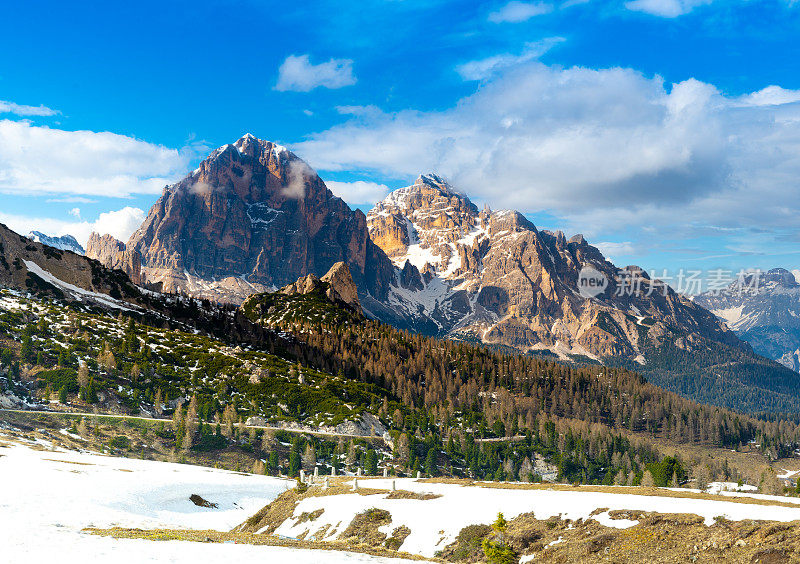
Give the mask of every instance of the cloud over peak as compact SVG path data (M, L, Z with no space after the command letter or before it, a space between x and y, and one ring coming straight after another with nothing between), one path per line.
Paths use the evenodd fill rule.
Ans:
M355 84L357 80L353 73L353 61L349 59L336 59L332 58L328 61L315 65L311 63L309 54L302 55L291 55L286 58L279 68L279 76L274 90L284 91L308 92L318 87L322 87L330 89L336 89Z

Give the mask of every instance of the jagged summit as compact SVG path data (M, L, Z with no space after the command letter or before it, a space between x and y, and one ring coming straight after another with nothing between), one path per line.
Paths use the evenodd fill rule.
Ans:
M284 146L246 134L234 142L216 149L189 175L165 189L164 193L152 208L143 224L128 241L127 248L139 252L142 257L142 275L146 283L162 283L165 291L181 291L213 299L238 303L250 294L280 287L308 274L322 276L335 262L344 261L348 266L360 292L384 298L391 274L391 263L369 239L365 216L360 210L353 211L339 198L333 195L313 169Z

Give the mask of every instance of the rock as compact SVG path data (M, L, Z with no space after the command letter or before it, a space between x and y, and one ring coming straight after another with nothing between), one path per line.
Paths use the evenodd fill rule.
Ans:
M240 303L250 294L286 285L308 275L321 276L339 261L348 266L359 293L381 300L386 298L393 272L390 260L370 239L365 215L359 210L352 211L340 198L334 196L315 172L292 152L277 144L246 135L236 142L217 149L193 172L177 183L166 187L144 222L128 241L128 247L142 253L142 277L149 283L162 283L165 291L180 291L221 301ZM242 280L241 287L220 288L219 281L231 277Z
M217 503L213 503L206 500L197 494L192 494L189 499L195 505L200 507L209 508L213 508L215 509L219 507Z
M360 311L361 307L359 301L357 288L354 282L347 264L343 262L336 262L330 269L321 279L321 281L328 284L328 288L325 293L331 301L337 301L342 302Z
M600 359L611 356L646 362L639 341L643 333L637 317L648 317L648 334L656 342L675 328L680 334L680 346L690 348L703 337L739 348L744 346L725 326L703 309L660 284L650 295L616 295L618 270L579 234L568 239L563 232L540 231L519 212L508 210L492 212L488 207L481 211L443 179L431 174L420 176L413 185L392 192L366 215L371 235L392 260L399 271L389 297L394 324L406 328L422 325L421 320L436 327L431 332L448 337L478 339L488 344L512 347L522 351L550 350L565 360L577 355ZM578 277L583 266L592 266L610 282L601 299L589 299L579 294ZM627 267L626 272L650 284L647 273L636 267Z
M102 264L108 268L121 270L125 272L135 284L142 284L141 269L141 256L136 250L128 250L125 244L108 234L101 236L97 233L93 231L87 244L86 253L87 257L97 260Z

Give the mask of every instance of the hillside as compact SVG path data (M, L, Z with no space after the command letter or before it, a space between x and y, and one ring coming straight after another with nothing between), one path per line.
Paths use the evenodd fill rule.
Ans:
M398 475L428 474L502 480L562 480L586 483L639 483L651 466L665 459L664 443L758 453L762 462L793 455L800 436L794 423L760 420L722 409L700 405L652 385L626 367L581 366L495 351L484 346L414 335L363 317L356 306L354 284L344 264L319 279L307 276L279 292L253 296L238 310L179 296L161 295L134 287L132 302L101 296L93 301L42 270L42 289L26 293L9 288L0 297L0 376L5 406L80 412L93 411L172 419L158 433L165 445L180 452L247 453L248 464L267 459L269 472L296 474L307 454L328 470L376 472L379 467ZM719 477L739 476L759 484L765 481L760 467L725 468L698 458L682 461L674 479L689 480L698 464ZM301 434L274 443L269 429L321 431L340 435L328 441ZM105 277L126 275L98 267Z
M359 303L367 317L416 333L469 342L566 361L592 362L638 370L660 385L695 400L750 412L788 412L799 407L800 385L791 370L759 356L714 315L633 265L620 269L580 235L569 238L559 231L540 230L516 210L479 210L467 197L436 174L421 175L413 185L392 192L365 216L333 195L319 176L302 159L281 145L246 135L213 151L196 169L175 184L169 185L127 244L94 234L86 252L110 268L124 270L136 285L223 303L241 304L249 295L278 290L310 275L321 278L335 263L346 263L355 284ZM604 281L600 291L588 294L579 286L588 274Z

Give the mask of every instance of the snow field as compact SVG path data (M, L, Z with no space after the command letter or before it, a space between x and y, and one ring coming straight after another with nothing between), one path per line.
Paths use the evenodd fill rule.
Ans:
M95 536L80 531L86 527L172 528L229 530L250 516L292 485L287 480L193 466L54 450L34 450L31 446L49 447L45 441L0 447L0 528L2 532L2 562L58 562L63 563L101 561L120 563L165 562L216 562L230 560L238 563L289 562L300 564L344 562L399 563L403 561L349 553L250 545L119 539ZM188 499L193 493L219 505L218 509L197 507Z
M720 500L708 500L637 495L624 493L627 488L619 486L620 493L573 491L506 489L445 484L421 483L409 478L396 480L397 489L438 494L443 497L426 500L402 499L387 499L387 494L360 495L352 494L306 498L299 503L292 519L286 520L275 533L294 538L306 531L308 539L328 524L327 540L334 540L347 526L355 515L371 508L383 509L391 513L393 523L380 529L388 535L397 527L405 525L412 531L399 550L429 557L454 541L462 527L473 524L490 524L501 511L508 520L529 511L542 520L559 515L564 519L588 518L598 507L609 509L591 517L606 527L625 528L634 526L638 521L610 519L609 511L618 509L666 513L686 513L700 515L709 526L717 515L733 520L745 519L791 521L800 519L800 503L797 508L769 505L744 504L724 500L725 495L744 496L748 494L723 493ZM360 485L366 488L391 489L391 480L371 479L361 481ZM297 524L297 519L302 513L324 509L316 520ZM790 498L758 495L753 498L787 502Z

